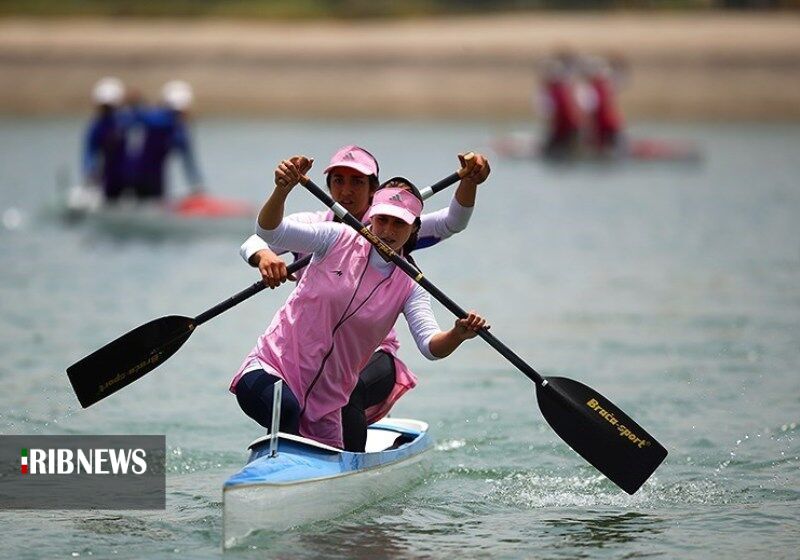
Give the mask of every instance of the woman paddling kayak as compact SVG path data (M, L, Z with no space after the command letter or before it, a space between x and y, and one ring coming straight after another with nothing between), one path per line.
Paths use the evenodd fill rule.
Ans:
M430 359L445 358L466 340L475 337L478 330L486 326L485 320L473 312L446 331L440 330L431 310L429 295L393 264L386 262L372 246L357 233L339 223L304 224L283 219L285 199L311 165L309 159L297 157L282 162L275 171L275 189L259 214L257 232L265 241L295 251L313 254L312 260L298 285L239 369L230 386L244 412L264 427L270 426L272 409L272 386L279 378L285 382L281 406L281 429L341 448L345 441L363 440L363 435L343 435L342 414L359 379L359 373L392 328L400 313L404 314L419 350ZM368 215L371 231L399 253L417 229L423 204L421 198L404 189L388 188L377 192ZM346 427L350 431L366 431L366 423Z
M400 344L393 328L377 349L360 374L360 378L342 415L344 424L371 424L385 417L400 397L417 385L417 378L398 356ZM468 159L458 154L464 173L448 207L434 212L423 213L420 217L420 229L415 237L416 241L407 248L406 255L412 250L429 247L464 230L468 225L476 199L477 186L486 180L490 172L489 161L480 153ZM350 145L341 148L334 154L325 170L327 183L333 199L342 205L359 220L363 219L372 201L372 197L378 186L379 163L370 152L358 146ZM271 287L275 287L287 279L285 262L276 254L288 250L271 243L274 253L260 236L253 235L241 246L240 255L259 270L265 283ZM285 219L308 223L330 222L334 220L333 211L305 212L288 215ZM347 449L363 449L363 430L346 430L345 435L359 436L355 441L344 441ZM385 182L401 188L411 183L401 178Z

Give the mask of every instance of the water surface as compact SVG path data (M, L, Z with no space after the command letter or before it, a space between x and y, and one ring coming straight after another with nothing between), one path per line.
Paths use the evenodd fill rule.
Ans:
M691 139L704 147L703 165L655 164L547 166L535 161L505 162L492 155L491 181L480 188L478 205L468 231L415 257L430 279L463 307L477 309L490 318L496 335L544 374L580 379L612 399L665 445L671 454L652 479L633 497L623 493L570 450L547 426L536 406L533 384L480 339L470 342L448 360L428 362L417 353L401 320L402 355L422 379L419 387L400 402L394 414L429 421L437 443L427 475L390 498L343 517L280 535L265 535L227 557L539 557L544 558L697 557L798 557L800 378L800 232L796 221L800 211L800 125L654 125L634 130L646 136ZM219 232L210 227L175 237L64 226L50 211L58 175L75 174L82 123L79 119L2 119L0 126L0 300L0 434L166 434L168 446L168 506L165 512L0 512L3 557L213 558L221 556L221 484L244 463L247 443L262 434L226 390L231 376L290 289L263 293L206 324L161 368L90 409L81 410L63 373L66 366L129 329L164 314L196 315L250 284L256 277L236 253L248 230ZM314 156L317 183L329 155L345 142L366 145L379 157L384 178L401 173L424 185L453 172L459 149L484 149L503 126L483 123L210 120L197 124L199 156L212 192L259 202L267 195L275 162L296 152ZM299 188L291 197L289 210L316 209L318 203ZM430 200L429 209L447 205L449 193ZM436 305L440 325L452 323L447 311ZM175 172L176 193L186 188Z

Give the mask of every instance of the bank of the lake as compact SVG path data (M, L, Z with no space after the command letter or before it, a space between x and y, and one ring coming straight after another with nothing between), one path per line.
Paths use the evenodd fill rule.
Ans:
M74 113L87 109L89 89L101 75L117 75L153 99L164 82L179 76L195 84L198 113L308 117L426 117L530 119L530 97L537 80L537 65L556 48L568 47L584 54L621 54L630 62L631 76L620 98L628 117L689 120L800 120L800 16L795 13L606 13L572 14L539 13L346 22L82 19L0 19L0 113Z

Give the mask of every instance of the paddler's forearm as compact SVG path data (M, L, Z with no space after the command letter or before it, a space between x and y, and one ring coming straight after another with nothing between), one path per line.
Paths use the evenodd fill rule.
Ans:
M457 320L454 327L450 330L438 333L431 338L429 345L429 351L437 357L445 357L450 354L466 340L476 337L478 333L481 329L489 329L490 327L483 318L474 311L470 311L466 317Z
M468 208L474 207L475 203L478 184L474 181L470 179L462 179L454 195L455 200L463 207Z
M292 189L276 185L271 195L267 200L259 213L257 222L260 227L265 230L274 230L279 226L283 218L285 205L285 200Z
M437 358L445 358L455 351L465 339L457 335L455 328L447 331L441 331L433 336L429 343L429 350L431 354Z

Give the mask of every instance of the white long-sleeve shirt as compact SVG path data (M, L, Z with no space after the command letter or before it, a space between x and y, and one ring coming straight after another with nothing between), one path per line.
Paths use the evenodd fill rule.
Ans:
M323 222L311 224L284 218L279 226L273 230L265 230L256 223L256 236L271 247L282 247L295 252L312 254L312 263L322 258L337 239L346 225L332 222ZM420 352L430 360L440 359L431 353L429 346L433 336L441 331L431 308L430 294L417 284L414 285L404 304L403 311L411 333ZM369 264L380 272L384 277L392 273L396 265L383 259L374 247L370 249Z
M431 246L467 228L474 208L463 206L453 197L448 208L444 208L439 210L421 215L421 223L416 248L419 249ZM287 249L273 243L267 244L262 238L254 234L245 241L240 248L240 254L244 260L248 262L252 255L261 250L268 248L278 254L285 253ZM290 220L302 223L317 223L327 221L328 211L294 213L284 217L284 220Z

